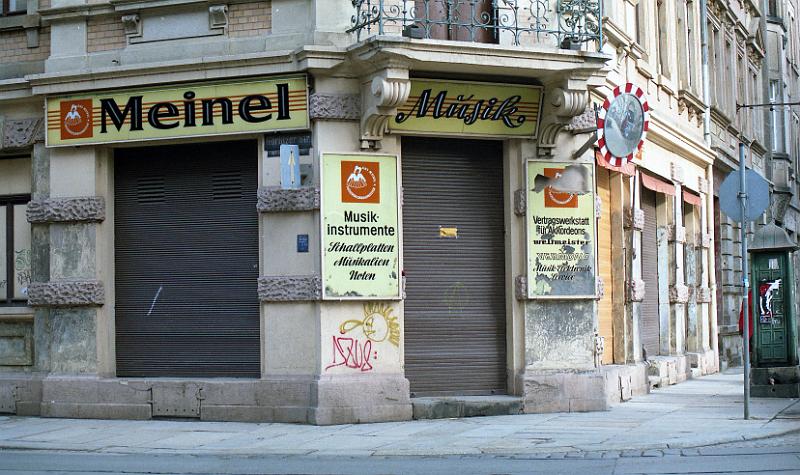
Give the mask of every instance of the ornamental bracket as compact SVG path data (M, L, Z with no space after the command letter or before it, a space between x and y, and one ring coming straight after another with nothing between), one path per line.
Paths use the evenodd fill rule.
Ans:
M389 121L397 112L397 108L405 103L409 96L411 88L408 69L403 67L388 66L372 75L362 85L361 149L380 149L383 136L387 129Z

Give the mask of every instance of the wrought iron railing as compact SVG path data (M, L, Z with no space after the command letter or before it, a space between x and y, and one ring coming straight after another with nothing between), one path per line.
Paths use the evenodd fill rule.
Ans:
M426 38L489 42L518 45L552 42L562 48L581 49L587 42L599 50L602 44L602 0L352 0L355 12L351 20L352 25L348 32L355 32L359 41L363 36L397 34L414 38Z

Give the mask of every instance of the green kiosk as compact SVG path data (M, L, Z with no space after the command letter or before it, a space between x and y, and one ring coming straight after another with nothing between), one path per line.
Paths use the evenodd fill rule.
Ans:
M751 395L755 397L800 397L800 367L798 363L798 329L795 308L795 272L792 265L792 252L799 248L782 228L771 222L757 231L750 248L751 258L751 300L754 329L751 341Z

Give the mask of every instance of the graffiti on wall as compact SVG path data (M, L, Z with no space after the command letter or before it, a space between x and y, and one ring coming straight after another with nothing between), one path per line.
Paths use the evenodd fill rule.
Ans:
M326 366L325 370L337 367L344 367L363 372L367 372L373 370L373 362L379 358L376 345L388 342L392 346L399 347L400 337L400 327L397 317L392 315L392 308L384 303L364 303L363 308L363 318L347 319L339 325L339 335L332 335L332 354L331 363Z
M31 281L31 249L24 249L22 250L15 251L15 261L16 279L23 294L27 295L27 289Z

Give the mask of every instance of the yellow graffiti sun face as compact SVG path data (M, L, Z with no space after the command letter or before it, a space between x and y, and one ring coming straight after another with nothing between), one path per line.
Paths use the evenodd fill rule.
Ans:
M377 343L389 340L388 341L395 346L399 346L400 332L399 324L396 317L391 315L392 309L388 305L381 303L364 304L364 317L362 320L354 319L348 320L342 323L339 328L342 334L348 333L356 328L361 327L365 337L371 341Z

